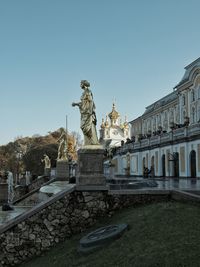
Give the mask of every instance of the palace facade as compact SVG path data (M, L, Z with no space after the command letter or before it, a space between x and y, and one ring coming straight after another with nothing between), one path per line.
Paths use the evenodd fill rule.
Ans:
M122 175L143 176L145 167L151 170L152 175L159 177L163 176L180 177L200 177L200 58L199 58L187 66L186 65L184 75L180 82L174 87L172 92L147 107L143 115L129 122L131 127L132 142L128 142L116 149L112 162L115 166L114 169L115 175Z

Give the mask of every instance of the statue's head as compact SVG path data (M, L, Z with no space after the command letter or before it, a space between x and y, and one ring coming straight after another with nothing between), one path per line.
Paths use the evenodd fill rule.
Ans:
M81 80L81 81L80 85L83 90L85 87L87 88L90 87L90 83L86 80Z

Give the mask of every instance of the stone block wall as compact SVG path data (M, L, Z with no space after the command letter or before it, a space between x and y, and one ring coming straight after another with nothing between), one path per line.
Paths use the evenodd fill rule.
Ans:
M167 201L169 198L169 194L145 195L133 195L129 194L125 195L115 195L111 194L107 191L95 192L83 192L71 190L71 192L61 192L54 196L50 200L40 204L11 222L7 225L0 227L0 266L13 266L41 254L45 250L66 238L70 238L72 235L83 231L90 226L94 225L98 218L112 215L116 211L125 207L141 204L162 201Z

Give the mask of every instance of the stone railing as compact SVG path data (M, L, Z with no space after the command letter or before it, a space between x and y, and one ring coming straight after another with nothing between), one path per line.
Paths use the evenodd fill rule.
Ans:
M141 147L145 147L149 146L149 139L142 139L140 143L140 145Z
M167 201L171 198L169 192L156 192L149 194L144 194L144 191L140 194L121 192L118 194L106 191L88 192L75 191L74 188L69 191L65 190L50 198L46 201L34 207L28 211L12 220L6 224L0 227L0 266L13 266L41 254L44 250L48 250L52 246L61 241L72 236L73 234L81 232L90 226L95 224L99 217L111 216L114 212L125 207L154 202L163 201Z
M41 176L31 182L28 186L28 191L31 191L37 188L41 187L41 186L49 181L49 177L45 176Z
M154 145L158 144L159 141L160 143L160 136L152 136L150 139L150 145Z
M49 180L47 181L49 182L38 184L37 185L37 186L29 192L28 193L27 187L21 187L19 185L19 188L17 188L16 192L20 190L20 188L22 189L21 190L25 189L24 194L19 195L15 193L14 199L13 201L13 205L16 205L18 203L24 203L22 204L23 206L27 199L28 202L28 199L32 199L31 198L35 193L39 191L41 187L49 184L57 180L55 179L57 178L53 178ZM33 205L38 204L36 203L32 203ZM24 201L25 199L25 202L22 201Z
M200 132L200 123L192 125L189 127L188 126L188 131L187 129L188 133L187 131L188 136L198 135Z
M154 146L167 143L170 142L182 140L183 138L192 137L199 134L200 132L200 123L199 123L186 127L179 128L169 132L170 133L159 134L161 135L154 136L148 137L150 138L143 139L137 142L129 144L124 144L123 147L118 148L117 150L117 154L120 153L126 153L131 149L132 151L145 148L150 146Z
M173 140L181 139L182 138L186 136L187 136L186 133L187 129L186 131L187 128L184 127L184 128L177 129L173 131Z
M45 176L42 176L34 180L28 185L24 186L18 185L15 187L14 194L14 199L13 201L15 202L22 199L27 197L27 195L29 195L39 190L41 186L46 185L54 181L56 179L54 178L53 178L49 180L49 178Z
M170 133L166 133L160 136L160 143L170 142L168 141L170 141L170 137L171 137Z

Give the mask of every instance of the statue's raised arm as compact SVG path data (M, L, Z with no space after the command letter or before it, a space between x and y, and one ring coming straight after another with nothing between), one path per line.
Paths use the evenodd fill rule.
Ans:
M81 101L77 103L72 103L72 106L78 106L80 111L81 117L81 128L84 135L84 145L99 145L96 129L96 124L97 122L95 110L95 106L92 93L89 88L90 87L90 83L86 80L82 80L80 84L80 86L83 90L82 96L81 97Z

